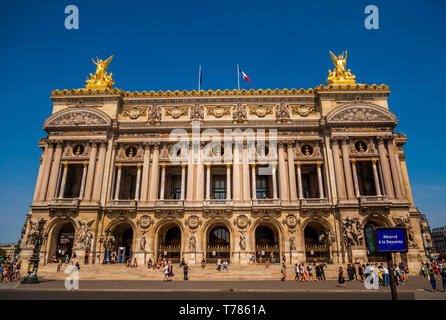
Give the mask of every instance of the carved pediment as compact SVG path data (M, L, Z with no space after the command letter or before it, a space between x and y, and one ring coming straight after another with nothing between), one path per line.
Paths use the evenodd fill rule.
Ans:
M349 123L353 122L368 123L392 123L396 124L398 122L395 117L391 112L384 108L379 106L363 104L354 104L356 105L351 105L339 107L332 111L327 115L327 123Z
M45 122L44 129L51 128L58 128L58 129L66 127L68 128L79 127L107 127L111 125L111 120L108 116L97 110L88 108L69 108L58 112L49 117Z

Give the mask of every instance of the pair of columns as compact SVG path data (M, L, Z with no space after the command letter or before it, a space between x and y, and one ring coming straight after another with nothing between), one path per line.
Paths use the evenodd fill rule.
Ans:
M41 202L51 200L55 198L62 198L66 183L66 179L68 167L68 163L61 164L61 159L64 147L61 141L56 143L49 143L45 149L42 164L39 171L34 200ZM99 157L98 166L95 172L95 166L97 161L98 143L92 141L89 164L83 163L83 169L81 186L80 199L89 200L92 198L97 202L100 198L100 193L103 182L106 146L104 142L100 143ZM58 194L55 193L59 184L60 189ZM96 187L92 190L94 177L95 178L94 185Z
M318 180L319 196L320 200L325 198L323 184L321 168L322 163L317 163L317 172ZM301 171L301 163L297 162L299 163L296 163L297 169L298 184L299 196L299 200L304 199L303 192L302 176Z
M349 147L348 137L341 140L341 151L337 139L332 139L332 151L333 155L337 190L339 199L354 199L360 197L359 184L356 167L356 160L350 160ZM400 199L403 195L397 167L395 151L392 141L389 141L387 148L388 153L387 155L384 139L378 136L378 150L384 183L384 191L386 195L392 198L396 197ZM376 192L378 197L382 195L378 173L375 159L372 162ZM340 159L341 153L342 149L342 165Z
M231 200L231 164L226 164L226 200ZM211 166L210 164L206 164L206 200L210 200L211 182Z
M166 165L162 163L161 168L161 175L160 194L159 199L164 201L165 195L165 190L166 170ZM180 200L184 201L185 199L186 175L186 165L182 163L181 168L181 185Z
M118 164L116 165L117 171L115 192L115 194L114 200L119 200L120 188L121 184L122 166L122 164ZM137 176L136 183L135 196L134 200L139 200L140 196L141 174L141 164L137 164Z

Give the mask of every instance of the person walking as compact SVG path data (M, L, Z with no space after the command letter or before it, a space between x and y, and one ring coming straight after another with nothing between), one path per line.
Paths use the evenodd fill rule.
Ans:
M430 268L429 271L428 275L428 279L430 282L432 289L433 292L437 292L436 284L437 276L434 272L432 268Z
M299 279L299 268L296 262L294 269L295 273L295 281L298 281Z
M444 263L440 266L442 266L440 273L441 278L442 280L442 284L443 292L445 292L446 282L446 269Z
M217 261L217 270L220 271L221 271L221 258L219 257Z
M321 275L322 280L326 280L325 273L324 269L327 267L325 262L324 262L320 265L320 269Z
M346 287L345 280L343 274L343 270L342 266L339 267L338 276L338 282L342 287Z
M164 265L163 269L164 275L164 281L169 281L168 277L169 275L169 267L168 265Z
M168 264L168 277L169 281L173 281L174 279L173 265L171 261L169 261Z
M281 281L285 281L287 273L286 265L284 263L281 270L282 275L281 280Z
M188 274L189 268L187 264L187 262L186 264L184 261L183 266L184 279L185 281L189 280L188 278Z

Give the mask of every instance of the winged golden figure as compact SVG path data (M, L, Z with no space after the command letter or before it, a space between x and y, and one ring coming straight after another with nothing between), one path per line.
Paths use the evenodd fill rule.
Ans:
M329 75L326 81L331 84L354 84L356 76L352 75L350 69L346 70L347 51L343 52L342 54L337 57L330 50L330 54L335 68L333 71L329 70Z
M90 73L90 79L86 79L86 88L97 89L107 88L111 88L114 84L112 77L114 73L107 74L106 71L113 57L113 55L104 61L101 59L96 58L96 62L93 58L92 61L96 66L96 70L94 75Z

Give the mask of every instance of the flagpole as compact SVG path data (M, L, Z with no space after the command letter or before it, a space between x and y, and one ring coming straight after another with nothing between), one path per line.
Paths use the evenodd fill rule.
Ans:
M239 64L237 64L237 73L238 87L238 91L240 91L240 79L239 74L240 76L239 68Z
M198 92L202 91L201 90L201 64L199 65L198 80Z

